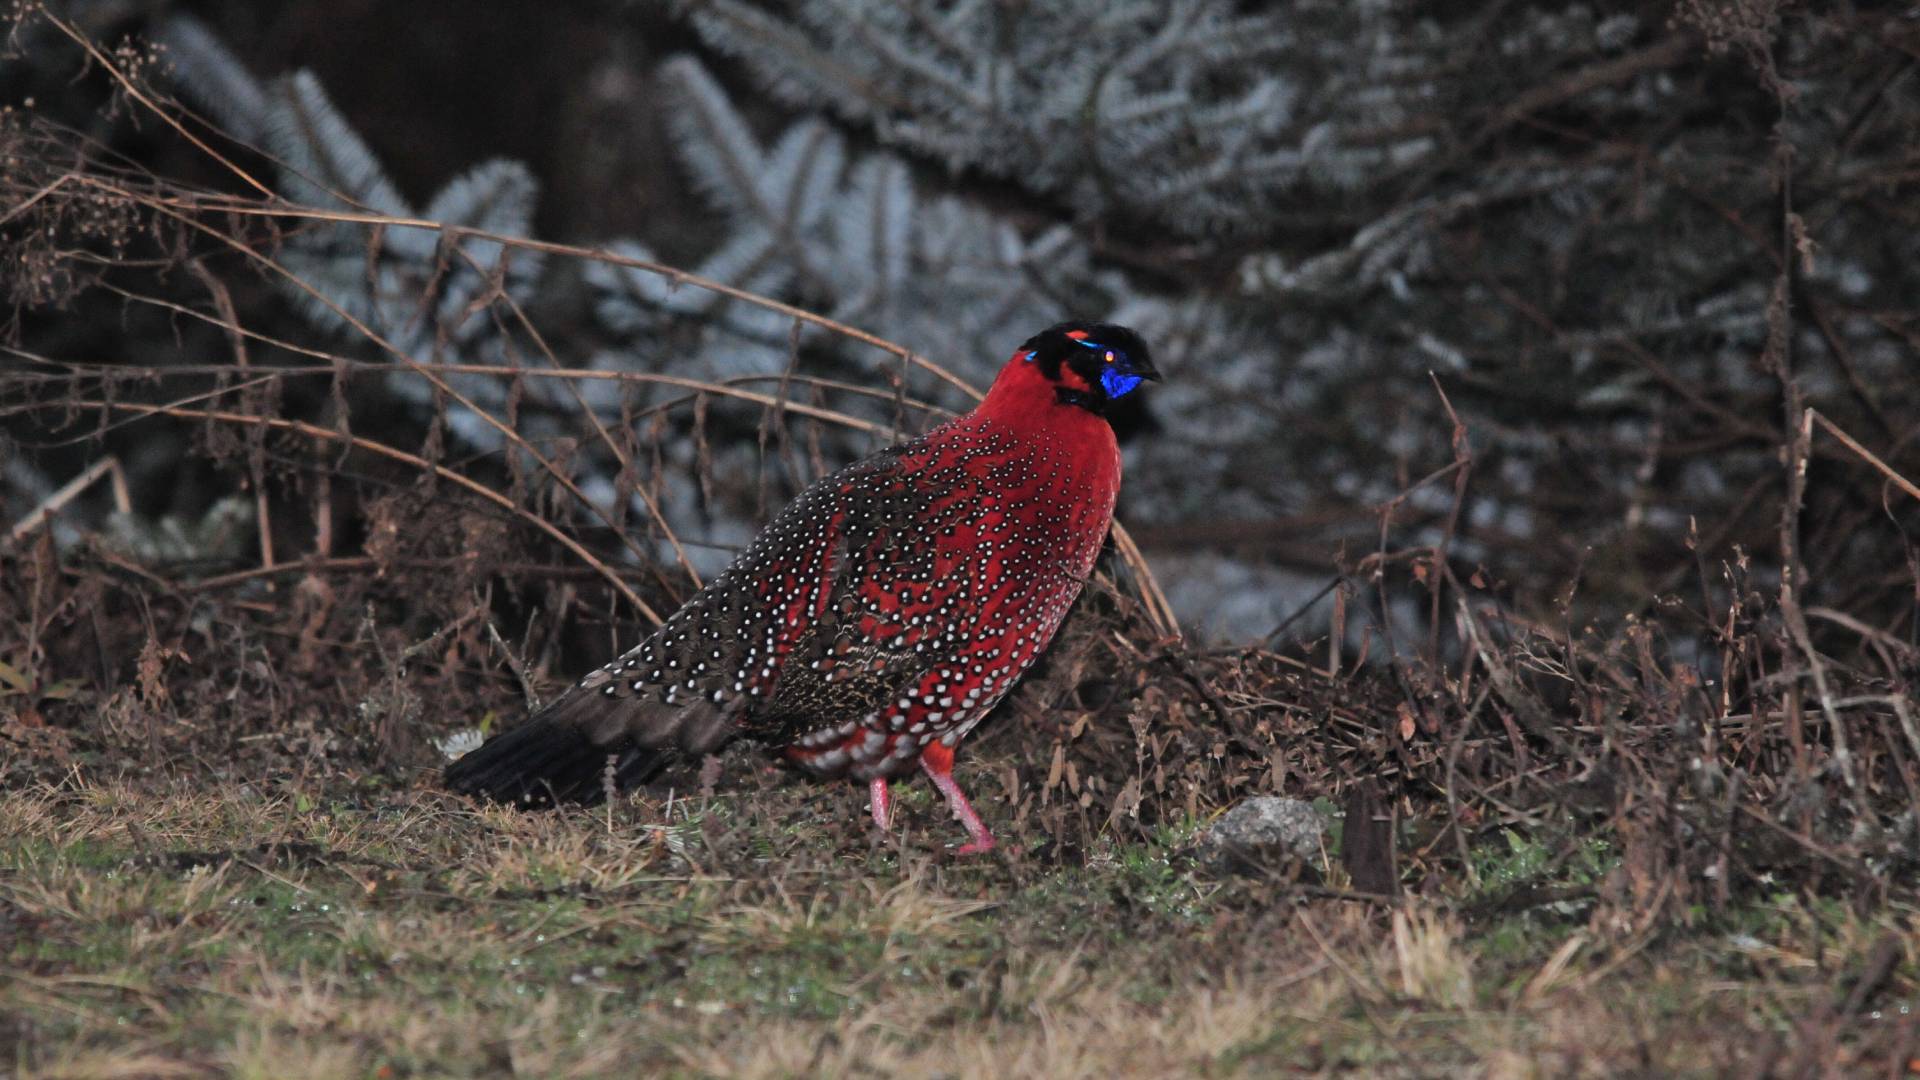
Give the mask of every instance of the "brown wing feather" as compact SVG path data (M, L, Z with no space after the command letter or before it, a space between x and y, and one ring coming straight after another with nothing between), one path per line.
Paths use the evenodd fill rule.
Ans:
M516 799L540 784L562 798L587 797L609 766L622 777L641 775L666 755L710 752L738 732L783 745L813 731L861 718L885 704L923 671L928 661L903 635L877 636L860 631L874 588L931 559L932 542L925 529L930 477L913 473L910 442L870 456L810 486L774 518L747 550L632 650L583 679L526 723L473 752L449 769L448 782L462 790Z

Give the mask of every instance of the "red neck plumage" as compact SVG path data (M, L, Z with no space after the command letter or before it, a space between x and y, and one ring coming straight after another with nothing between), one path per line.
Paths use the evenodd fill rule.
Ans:
M1056 393L1058 384L1047 378L1035 364L1026 362L1017 355L1001 370L985 398L968 417L996 421L1020 434L1053 443L1118 453L1111 427L1104 419L1085 408L1060 402Z

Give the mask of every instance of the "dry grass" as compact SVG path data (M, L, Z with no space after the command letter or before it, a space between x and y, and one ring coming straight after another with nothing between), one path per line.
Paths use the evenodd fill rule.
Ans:
M701 823L745 814L761 830L794 813L800 850L717 872L700 864L732 862L723 831L699 829L683 857L647 839L663 805L641 797L603 814L529 815L472 809L430 789L400 790L357 804L331 796L355 778L337 774L297 812L298 795L218 788L156 790L125 780L29 787L0 793L0 941L11 978L0 990L22 1076L365 1076L506 1073L547 1076L1037 1075L1074 1076L1261 1075L1298 1070L1417 1076L1461 1072L1505 1076L1715 1072L1758 1066L1817 1035L1833 1042L1832 1069L1885 1058L1917 1030L1903 1013L1916 940L1907 908L1867 914L1777 896L1659 941L1595 941L1591 931L1539 911L1468 923L1446 890L1385 908L1301 896L1256 881L1209 882L1162 859L1178 842L1117 849L1077 872L1019 858L948 861L919 848L805 827L804 810L849 802L851 792L800 784L739 796L682 802ZM1898 953L1876 1009L1850 1019L1838 1012L1848 984L1890 940Z

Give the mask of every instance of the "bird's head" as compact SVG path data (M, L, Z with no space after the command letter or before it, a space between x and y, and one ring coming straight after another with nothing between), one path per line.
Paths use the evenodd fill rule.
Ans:
M1028 369L1044 380L1057 403L1083 408L1100 415L1113 402L1134 391L1145 380L1160 380L1144 340L1130 328L1108 323L1069 321L1050 327L1029 338L1014 355L1008 370Z

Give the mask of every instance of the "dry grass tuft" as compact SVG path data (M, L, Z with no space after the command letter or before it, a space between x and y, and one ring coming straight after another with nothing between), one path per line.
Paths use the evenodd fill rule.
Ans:
M1471 1006L1475 999L1471 957L1462 949L1462 932L1456 918L1444 912L1398 909L1391 915L1391 938L1394 964L1398 972L1398 988L1405 997L1441 1008L1464 1009Z

